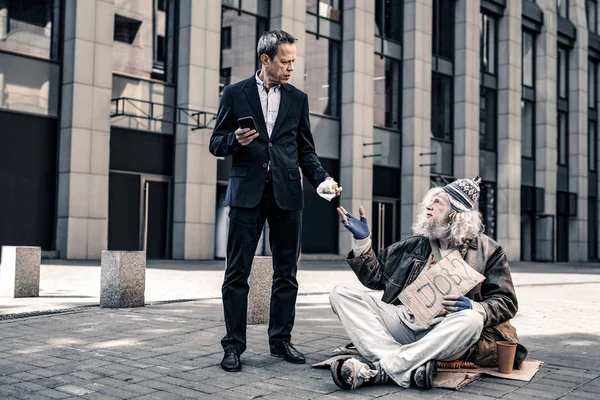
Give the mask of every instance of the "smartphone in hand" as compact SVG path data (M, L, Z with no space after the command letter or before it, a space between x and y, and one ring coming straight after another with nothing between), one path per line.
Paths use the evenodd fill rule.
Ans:
M238 124L240 128L248 128L252 130L257 130L255 122L252 116L246 116L248 117L243 117L238 119Z

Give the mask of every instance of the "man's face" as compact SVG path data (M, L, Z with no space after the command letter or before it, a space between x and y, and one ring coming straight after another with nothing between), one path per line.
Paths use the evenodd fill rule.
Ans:
M267 77L269 84L284 84L289 82L294 69L293 64L296 59L296 48L295 44L283 43L279 45L277 53L272 60L265 54L261 55L261 59L263 70Z
M444 193L440 193L440 194L433 196L430 200L428 204L426 204L426 216L430 226L440 226L448 223L449 219L449 215L451 208L448 198Z

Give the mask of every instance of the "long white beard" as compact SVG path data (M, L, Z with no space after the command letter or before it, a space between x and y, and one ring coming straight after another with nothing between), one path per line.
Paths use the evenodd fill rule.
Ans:
M450 234L449 218L447 215L437 219L426 218L426 212L423 212L418 215L417 219L412 228L414 234L422 235L432 240L439 239L444 239L448 238Z

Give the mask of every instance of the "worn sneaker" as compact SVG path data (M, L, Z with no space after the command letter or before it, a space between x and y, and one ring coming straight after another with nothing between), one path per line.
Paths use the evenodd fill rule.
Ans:
M371 363L367 362L362 362L356 358L349 357L338 359L331 364L331 369L332 377L337 386L343 389L355 390L359 387L385 383L389 381L390 378L378 362Z
M437 374L437 365L434 359L429 361L420 366L414 371L413 375L413 379L416 386L423 389L429 389L433 388L434 381Z

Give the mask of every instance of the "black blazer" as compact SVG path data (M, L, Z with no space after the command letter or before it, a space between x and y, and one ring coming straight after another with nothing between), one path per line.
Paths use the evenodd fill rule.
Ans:
M247 208L255 207L260 202L264 188L267 172L267 166L270 161L273 182L274 196L278 207L285 210L298 210L304 208L303 195L299 167L315 189L328 175L322 166L315 152L315 147L310 128L308 100L307 94L289 84L282 85L279 111L270 139L269 139L258 92L255 75L248 79L226 86L221 97L214 130L210 140L210 152L217 157L233 156L225 205ZM256 123L259 136L246 146L242 146L235 137L235 130L239 127L237 119L252 115Z

